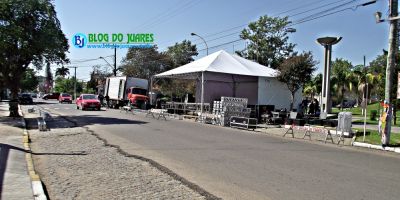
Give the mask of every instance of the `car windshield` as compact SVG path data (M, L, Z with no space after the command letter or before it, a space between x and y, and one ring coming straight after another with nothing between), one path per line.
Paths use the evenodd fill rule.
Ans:
M97 99L95 95L83 95L82 98L85 99Z
M32 95L28 94L23 94L20 96L25 97L30 97Z
M66 94L62 94L62 97L70 97L72 95Z
M136 94L145 95L147 94L147 90L139 88L132 88L132 94Z

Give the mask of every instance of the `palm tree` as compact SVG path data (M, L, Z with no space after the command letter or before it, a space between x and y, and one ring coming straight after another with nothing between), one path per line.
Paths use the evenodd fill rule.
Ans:
M371 100L371 96L374 92L376 95L379 91L380 87L380 83L383 77L382 74L374 73L366 73L364 77L363 82L359 84L359 86L358 90L362 92L364 94L366 94L366 82L368 85L368 94L367 98Z
M64 78L66 78L64 77L70 73L69 71L69 68L65 68L64 66L61 67L56 69L56 76L60 76Z
M305 84L303 91L305 95L305 96L309 96L313 100L315 95L319 95L322 91L322 73L318 74L309 82Z
M352 71L351 72L352 65L349 61L342 59L336 59L332 64L332 79L331 81L333 89L332 92L336 94L332 96L337 96L341 103L340 106L343 111L344 96L346 91L353 91L353 89L356 84L356 78Z

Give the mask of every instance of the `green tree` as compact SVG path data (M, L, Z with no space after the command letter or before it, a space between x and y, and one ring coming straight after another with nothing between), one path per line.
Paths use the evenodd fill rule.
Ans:
M368 73L372 74L377 77L378 80L379 78L379 84L375 84L375 86L377 86L373 92L380 97L378 98L383 100L385 91L386 73L387 59L387 55L388 54L384 53L381 55L377 56L374 60L369 63ZM396 62L396 66L394 72L394 76L392 77L393 85L391 91L393 99L395 99L397 95L396 96L397 86L397 73L399 72L400 68L400 63ZM400 60L400 54L398 54L396 59L397 59L398 62Z
M53 75L51 71L50 63L47 63L46 67L45 68L45 92L48 93L50 92L53 86Z
M107 77L112 76L112 73L107 72L107 70L103 70L100 65L96 65L92 67L92 71L90 74L90 79L87 83L87 90L90 91L99 92L97 89L99 85L105 85Z
M308 82L311 81L313 73L316 69L315 65L317 64L312 55L311 52L303 52L302 54L290 57L284 60L282 64L278 67L280 71L277 79L284 83L285 83L291 94L291 99L290 110L294 109L293 108L293 104L295 100L295 93L301 88Z
M352 71L353 66L352 66L351 62L341 58L337 58L333 63L332 61L332 71L331 84L333 96L338 96L338 99L341 103L341 108L343 109L344 96L346 91L351 92L355 86L355 77Z
M170 58L164 53L159 53L157 50L157 46L153 46L152 48L130 48L127 53L126 57L123 58L122 63L121 69L124 75L129 76L151 80L149 79L154 75L172 68L173 64Z
M39 83L38 76L37 78L36 73L33 68L28 68L24 73L23 77L21 81L21 90L26 91L34 91L36 90Z
M175 68L184 65L193 61L195 61L193 57L198 55L196 45L192 45L190 41L184 39L181 43L177 43L174 45L167 48L166 54L170 57L172 61L174 66L172 67Z
M20 81L28 67L31 63L39 69L44 61L51 63L55 63L68 62L65 53L68 49L68 43L66 38L61 29L59 21L57 18L55 9L50 0L3 0L0 4L0 66L1 70L0 79L5 82L6 86L11 90L13 100L17 99L18 92L21 86ZM10 116L19 116L18 111L18 106L14 103L10 105Z
M262 65L269 66L274 69L278 68L285 58L291 56L294 51L295 44L289 42L288 29L288 25L290 22L287 17L279 18L281 17L270 17L266 15L260 17L258 21L250 23L247 28L242 31L240 35L240 38L247 40L250 42L247 47L248 48L238 52L237 53L241 56L251 60L254 60Z
M318 94L321 94L322 90L322 75L323 74L319 73L308 82L305 85L303 89L303 93L307 96L308 96L312 99L314 99L314 96Z
M55 75L58 76L64 77L64 79L66 75L70 74L69 70L70 69L63 66L61 67L56 69Z
M168 47L165 53L168 56L172 62L172 68L176 68L191 62L195 60L193 57L198 55L196 45L192 45L190 41L185 40L180 43L176 43L175 45ZM195 81L191 80L185 80L173 79L171 80L164 80L160 83L162 91L172 94L174 94L181 97L187 93L194 93L195 87Z
M54 88L55 92L64 93L74 94L74 89L75 77L69 78L57 77L55 81L55 86ZM83 86L82 82L77 81L76 84L76 91L77 93L81 93L83 90Z

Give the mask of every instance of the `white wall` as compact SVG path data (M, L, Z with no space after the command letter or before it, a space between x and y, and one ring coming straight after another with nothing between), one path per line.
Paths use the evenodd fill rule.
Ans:
M261 105L275 105L275 109L278 109L285 108L289 111L291 99L291 95L286 85L275 78L271 77L259 77L258 84L258 104ZM297 110L297 106L302 100L302 90L301 88L296 92L295 96L295 100L293 108Z

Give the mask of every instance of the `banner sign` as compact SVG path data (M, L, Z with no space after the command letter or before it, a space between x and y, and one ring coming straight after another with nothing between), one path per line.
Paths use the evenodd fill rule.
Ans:
M385 100L382 104L383 108L383 111L380 117L379 121L379 125L378 130L381 135L381 142L383 147L384 147L389 145L391 128L392 109L392 106L386 101Z

